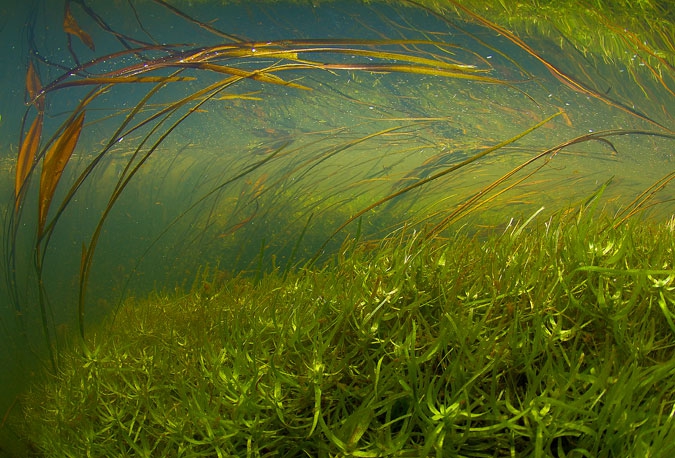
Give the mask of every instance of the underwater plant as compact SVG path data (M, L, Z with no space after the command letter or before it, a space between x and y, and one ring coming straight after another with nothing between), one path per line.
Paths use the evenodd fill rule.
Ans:
M272 272L257 282L245 277L217 280L218 271L204 272L191 292L159 295L125 302L116 318L88 334L84 351L80 345L62 353L58 377L34 387L28 394L19 431L48 456L240 456L667 456L674 451L675 286L673 221L657 225L639 225L636 220L607 231L596 199L531 230L531 221L517 223L482 240L459 230L452 239L427 241L421 233L398 231L373 250L348 242L332 266L288 273ZM216 285L207 294L201 281Z
M603 231L619 230L637 215L670 211L667 189L675 174L657 166L632 183L635 159L649 151L673 156L673 48L667 21L651 32L660 39L643 44L619 24L626 16L597 7L593 16L615 42L605 55L564 27L562 16L587 21L586 12L539 19L532 35L524 14L518 21L506 5L485 13L470 2L407 1L309 7L307 3L227 5L231 20L211 21L223 11L206 2L119 2L126 15L95 2L66 0L57 6L61 25L39 46L36 31L46 18L33 13L27 28L29 50L24 83L27 107L18 134L11 201L5 210L4 271L11 309L20 334L50 373L73 369L82 362L66 350L75 345L88 359L109 349L92 344L102 333L98 323L156 306L143 304L130 311L129 298L175 290L199 292L198 306L247 276L264 291L266 278L302 282L296 274L330 266L350 242L358 246L389 246L393 233L412 254L452 238L459 225L469 225L468 238L510 227L510 221L528 218L515 234L575 202L603 198L614 218L604 222ZM316 407L324 397L315 395L309 435L320 430L341 453L352 453L368 425L359 422L357 413L339 422L345 433L331 435ZM644 65L626 68L629 78L600 74L617 63L617 42L635 54ZM383 423L399 427L410 408L399 404ZM125 438L132 453L147 454L150 443L137 446L141 433ZM208 265L218 267L218 280L200 278ZM409 434L442 438L443 429L421 432L413 428ZM60 40L64 54L49 48L49 39ZM665 276L672 267L664 266L649 272ZM450 410L433 410L431 418L444 417ZM661 316L669 318L667 297ZM404 236L425 242L409 245ZM378 412L365 403L359 411ZM200 287L186 287L197 276ZM132 414L130 430L140 421ZM206 440L201 432L191 443ZM575 1L569 11L583 10Z

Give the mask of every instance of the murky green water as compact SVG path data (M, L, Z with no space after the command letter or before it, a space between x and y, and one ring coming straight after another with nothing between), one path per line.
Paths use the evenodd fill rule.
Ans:
M92 324L110 312L123 297L190 286L201 266L214 265L229 275L244 271L254 275L273 268L286 269L315 257L330 256L347 236L377 239L403 225L430 228L459 211L452 224L466 224L478 231L506 226L510 220L527 218L543 206L539 219L585 199L611 179L602 201L609 213L620 212L646 189L673 170L674 81L671 53L657 72L646 51L638 46L632 61L575 52L565 37L552 30L548 36L517 30L527 49L468 16L450 9L440 14L410 5L342 3L298 4L179 5L191 21L157 2L116 2L71 3L72 14L97 46L92 51L76 36L63 33L63 2L39 2L33 7L5 6L1 32L12 52L1 55L0 185L4 228L3 298L0 313L4 344L0 365L12 368L2 375L5 386L23 379L46 354L42 323L46 319L52 336L76 332L83 248L94 245L85 302L85 321ZM33 61L43 87L75 68L76 75L62 81L82 81L104 73L116 76L125 68L180 53L228 42L209 26L248 42L241 57L230 57L219 63L256 74L183 104L175 103L232 75L195 67L183 67L179 76L188 79L164 84L135 82L113 84L88 105L81 135L57 188L47 219L49 225L70 188L73 192L41 247L45 317L40 310L35 254L40 164L28 182L25 197L15 212L14 177L20 144L35 116L35 108L26 108L25 83L28 62ZM93 86L75 85L47 93L41 148L46 145ZM396 64L395 54L477 67L482 79L440 73L434 66L422 71L366 66ZM672 188L656 194L647 215L659 221L673 214ZM537 129L472 162L467 160L524 132L555 113L561 114ZM253 56L253 49L265 50L271 41L298 54ZM134 55L125 48L177 44L170 52L146 49ZM506 175L548 149L551 153L510 175ZM16 390L8 388L1 410L10 406ZM152 76L169 76L177 67L157 68ZM284 84L259 79L261 74L284 79ZM85 63L109 55L91 67ZM120 185L123 189L105 212ZM626 53L638 45L627 42ZM284 71L268 70L286 64Z

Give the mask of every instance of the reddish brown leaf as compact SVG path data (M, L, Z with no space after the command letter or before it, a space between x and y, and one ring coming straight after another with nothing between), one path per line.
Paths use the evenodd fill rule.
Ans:
M46 153L44 158L40 182L39 196L38 231L39 235L42 235L48 212L56 187L77 143L82 129L84 118L84 110L74 119L70 123L59 138L54 143Z
M20 201L19 197L21 189L28 175L35 158L36 153L39 145L43 123L43 116L40 112L33 122L22 144L18 154L15 178L15 210L18 210Z
M63 27L64 31L69 34L76 36L90 49L95 52L95 46L93 41L90 35L82 29L76 21L71 12L68 4L66 4L65 9Z
M255 215L255 211L253 214L241 221L233 225L228 228L223 232L216 237L220 238L224 238L228 236L233 234L250 222L254 217Z
M34 66L32 62L30 62L26 76L26 89L31 103L35 103L36 107L39 111L44 111L44 99L41 94L42 86L40 81L35 70Z

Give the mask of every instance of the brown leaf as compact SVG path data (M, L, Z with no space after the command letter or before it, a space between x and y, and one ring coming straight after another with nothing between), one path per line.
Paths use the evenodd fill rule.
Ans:
M26 76L26 89L31 103L35 103L36 107L39 111L44 111L44 99L41 94L42 86L33 64L32 61L29 64L28 70Z
M21 146L17 159L17 164L15 178L15 210L18 210L20 202L19 197L21 189L29 173L35 157L39 145L43 123L43 117L40 112L33 122Z
M83 110L76 118L72 120L61 135L46 153L44 158L40 182L39 196L38 233L41 237L43 231L51 201L63 171L74 150L80 135L82 128L85 114Z
M82 29L76 21L71 12L68 4L66 4L65 9L63 27L64 31L69 34L77 36L87 47L93 51L95 51L95 46L93 41L90 35Z

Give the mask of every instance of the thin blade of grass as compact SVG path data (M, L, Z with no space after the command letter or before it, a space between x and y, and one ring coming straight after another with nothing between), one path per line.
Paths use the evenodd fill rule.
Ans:
M17 163L15 177L15 211L18 211L21 203L21 191L33 165L38 147L40 141L43 123L43 117L41 113L34 120L21 146L17 159Z

